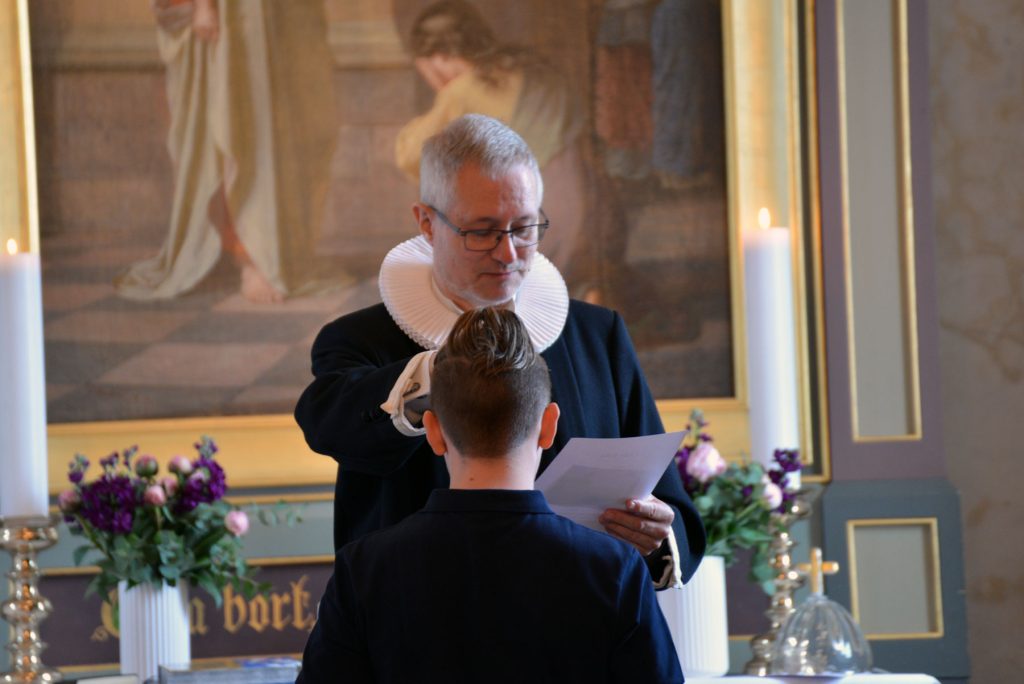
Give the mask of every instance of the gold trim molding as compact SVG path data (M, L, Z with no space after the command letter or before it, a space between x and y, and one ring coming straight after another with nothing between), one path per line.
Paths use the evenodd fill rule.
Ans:
M289 487L334 484L337 472L336 463L330 458L312 452L305 443L301 432L290 415L203 417L193 418L60 424L49 426L49 486L51 494L67 488L66 474L68 463L75 453L83 453L93 459L138 443L141 453L153 454L164 464L173 454L192 454L192 445L202 434L213 437L219 448L217 459L228 473L232 488Z
M20 250L39 253L38 207L36 177L35 129L27 0L8 1L0 3L0 244L11 238L17 240Z
M330 554L318 554L316 555L269 557L263 557L247 559L248 564L255 567L270 567L313 564L333 564L335 556ZM94 565L86 566L66 566L40 569L43 577L60 577L96 575L100 569Z
M917 526L927 528L928 549L929 555L927 562L931 570L932 592L930 610L934 613L936 629L924 632L888 633L867 633L866 637L873 640L904 640L941 639L945 636L942 596L940 553L940 544L938 534L938 519L934 517L913 517L909 518L890 518L852 519L847 521L846 528L850 586L851 613L856 621L860 622L859 592L858 587L855 534L858 528L887 527L904 527Z
M904 434L863 436L861 432L858 405L859 394L856 351L854 287L851 241L849 150L847 95L847 70L844 8L850 0L836 0L836 27L840 139L843 258L850 395L852 433L854 443L879 443L921 441L922 435L919 351L918 353L913 201L911 168L907 16L906 2L902 0L890 0L893 9L896 94L899 197L900 222L899 229L902 252L901 289L900 296L904 309L903 324L905 328L909 377L911 430Z

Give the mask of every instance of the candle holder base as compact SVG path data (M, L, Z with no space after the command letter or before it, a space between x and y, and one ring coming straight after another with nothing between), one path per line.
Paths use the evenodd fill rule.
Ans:
M771 598L770 607L765 613L770 622L770 629L754 636L750 641L753 656L744 666L744 674L763 677L770 674L772 654L777 635L781 626L794 611L793 600L793 592L804 583L805 574L793 565L790 549L796 544L791 535L791 528L793 523L808 516L811 510L809 492L801 489L790 502L788 510L778 515L781 525L771 541L772 560L771 565L776 572L774 583L775 590Z
M12 568L7 574L11 591L10 595L0 606L0 613L11 626L11 639L7 646L11 656L12 671L0 673L0 684L28 684L63 681L60 671L43 666L40 655L46 646L39 636L38 624L49 616L53 605L37 591L40 572L36 559L38 553L54 545L57 540L57 518L39 517L0 517L0 547L12 554Z

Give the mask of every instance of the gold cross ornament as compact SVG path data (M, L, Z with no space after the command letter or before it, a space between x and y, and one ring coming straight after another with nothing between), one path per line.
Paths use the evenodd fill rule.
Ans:
M810 590L813 595L823 595L823 576L837 574L840 568L838 563L833 561L822 561L822 549L818 547L812 547L810 551L810 562L800 564L796 567L810 579Z

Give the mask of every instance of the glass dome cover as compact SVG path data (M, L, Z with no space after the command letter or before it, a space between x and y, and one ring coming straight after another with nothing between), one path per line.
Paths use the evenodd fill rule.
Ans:
M772 674L821 675L839 675L870 671L872 667L871 649L860 628L848 611L842 606L822 594L822 566L820 549L812 549L811 578L811 596L795 610L783 625L777 636L770 661Z

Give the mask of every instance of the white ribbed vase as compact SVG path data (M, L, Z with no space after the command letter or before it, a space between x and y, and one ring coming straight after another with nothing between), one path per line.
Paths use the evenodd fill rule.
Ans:
M159 665L186 664L191 661L187 584L180 581L175 588L163 583L159 588L146 584L127 589L126 582L120 582L118 587L120 644L119 649L121 670L122 674L137 674L140 681L157 677Z
M729 669L729 659L725 573L723 557L717 556L706 556L689 582L679 589L668 589L657 593L659 604L667 622L686 678L723 676Z

